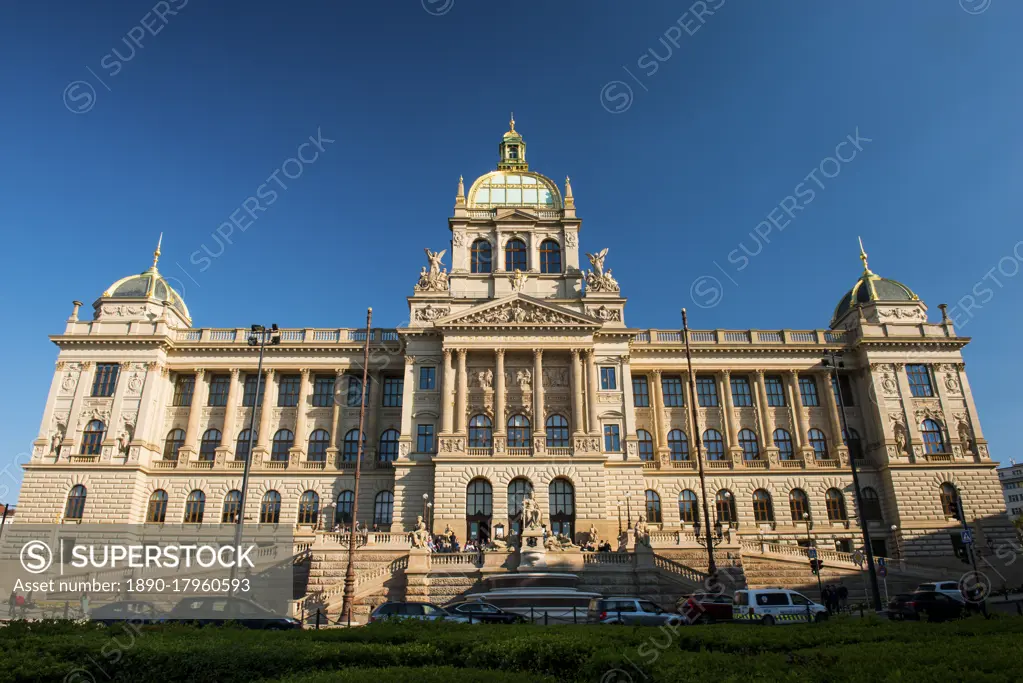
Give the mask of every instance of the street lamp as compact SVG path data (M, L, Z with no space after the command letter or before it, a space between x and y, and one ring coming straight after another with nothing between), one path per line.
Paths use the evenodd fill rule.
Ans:
M815 557L811 561L811 566L813 566L815 561L819 563L819 557L816 557L816 543L812 538L810 533L811 525L811 518L809 512L804 512L802 516L803 520L806 525L807 540L808 546L808 556L810 552L809 548L813 548ZM823 590L820 569L820 565L817 563L814 573L816 574L821 604L824 605Z
M433 503L429 501L426 505L427 511L427 523L429 531L432 537L433 531L433 524L432 513Z
M630 493L626 493L624 497L625 497L627 514L627 528L632 528L631 514L630 499Z
M873 604L875 611L880 612L882 608L882 604L874 561L875 563L868 524L862 513L864 507L862 494L860 486L855 453L850 452L849 458L853 482L855 502L863 539ZM844 368L844 363L841 359L842 353L830 350L822 361L822 366L830 369L833 384L832 388L836 396L839 408L841 432L840 438L848 450L849 442L849 434L843 396L838 372L839 368Z
M697 408L696 409L697 395L695 377L693 372L686 309L681 309L683 327L682 336L685 343L685 347L690 393L689 399L693 428L692 437L695 443L697 464L701 490L703 511L707 532L706 537L706 544L708 556L708 576L714 576L716 572L716 564L714 556L714 544L709 532L710 522L705 475ZM698 523L694 525L698 530Z
M616 504L618 513L618 528L619 540L622 533L622 517L621 512L622 504L619 500Z
M898 531L898 525L892 524L890 528L892 535L892 539L895 545L895 549L896 557L901 559L901 552L899 546L899 541L897 533Z

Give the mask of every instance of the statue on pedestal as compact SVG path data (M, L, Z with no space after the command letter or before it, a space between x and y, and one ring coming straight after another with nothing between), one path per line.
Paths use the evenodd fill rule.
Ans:
M427 548L430 539L430 535L422 516L418 515L415 528L411 534L413 548Z
M535 529L541 526L542 514L538 502L533 499L532 493L528 493L522 501L522 517L524 529Z

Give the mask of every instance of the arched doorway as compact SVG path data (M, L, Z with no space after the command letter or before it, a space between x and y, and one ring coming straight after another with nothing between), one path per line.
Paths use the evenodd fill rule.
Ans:
M550 533L557 535L563 535L574 540L575 515L574 510L574 489L571 483L567 479L555 478L549 486L549 515Z
M467 485L466 506L466 540L489 540L491 532L492 504L493 493L491 484L486 479L474 479Z

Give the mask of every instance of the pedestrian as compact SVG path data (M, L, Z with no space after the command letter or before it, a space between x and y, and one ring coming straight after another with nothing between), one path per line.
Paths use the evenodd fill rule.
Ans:
M848 596L848 588L843 584L838 587L838 596L840 604L841 609L844 610L846 609Z
M89 611L89 598L87 593L83 592L80 598L80 608L83 619L88 619Z

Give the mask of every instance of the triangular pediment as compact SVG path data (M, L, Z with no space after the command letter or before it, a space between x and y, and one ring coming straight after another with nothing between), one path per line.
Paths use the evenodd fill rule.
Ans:
M496 210L493 220L498 221L503 221L529 223L535 223L538 219L538 214L525 209L517 208L504 208Z
M563 307L538 300L519 293L469 309L435 321L436 327L488 326L501 326L584 327L594 329L601 327L602 322Z

